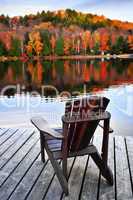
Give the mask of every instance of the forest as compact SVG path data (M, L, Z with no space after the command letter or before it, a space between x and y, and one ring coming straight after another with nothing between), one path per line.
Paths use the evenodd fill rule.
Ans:
M29 57L38 56L52 56L87 55L114 54L133 53L133 23L118 21L120 20L110 20L104 16L100 16L78 12L70 9L54 11L42 11L40 14L39 12L35 15L25 15L24 17L20 16L10 18L9 16L0 15L0 56L14 56L19 57L25 55Z

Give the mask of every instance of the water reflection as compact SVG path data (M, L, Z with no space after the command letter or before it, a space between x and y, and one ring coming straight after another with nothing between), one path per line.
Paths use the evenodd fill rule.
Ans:
M52 126L62 126L61 117L64 113L65 103L54 98L56 94L55 90L48 86L49 85L56 87L59 94L64 91L67 91L73 95L79 94L80 91L82 94L85 89L87 93L100 91L100 95L104 95L110 99L110 103L108 109L111 113L112 116L111 121L111 126L114 130L115 134L124 135L132 135L133 113L133 60L120 60L98 61L99 60L91 61L71 61L67 60L65 61L57 61L53 62L45 61L33 61L26 63L18 62L12 62L0 63L0 90L2 95L3 88L7 87L4 93L4 97L0 96L0 127L31 127L30 118L35 115L42 115L49 121ZM46 85L44 97L36 96L38 94L30 95L34 90L42 94L41 88ZM53 98L44 98L50 96ZM17 95L21 93L24 95Z
M59 60L55 61L31 61L27 63L23 63L19 61L14 62L10 62L0 63L0 91L5 86L13 84L19 84L23 87L23 91L19 91L24 93L31 92L35 90L41 93L41 86L46 85L51 85L57 88L58 92L67 91L71 92L77 91L83 92L83 85L86 84L87 92L96 91L102 90L111 86L112 85L120 85L124 83L133 83L133 60L120 60L98 61L99 60L91 61L79 61L67 60L65 61ZM8 89L4 95L10 96L14 95L17 91L14 89ZM53 96L56 94L51 90L46 92L46 96L50 95Z

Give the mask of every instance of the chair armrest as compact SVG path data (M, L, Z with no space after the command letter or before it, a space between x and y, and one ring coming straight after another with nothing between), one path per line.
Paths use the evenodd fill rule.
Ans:
M114 131L110 126L109 131L109 133L113 133ZM105 128L100 124L98 124L100 128L101 127L103 129Z
M110 119L111 118L111 114L109 112L105 111L105 112L100 113L96 113L92 112L94 113L91 112L86 115L86 116L81 117L80 115L78 116L79 115L68 116L66 115L62 116L62 119L63 123L71 124L72 123L82 122L95 121Z
M39 131L49 135L57 139L63 139L63 135L59 132L51 128L50 127L47 121L45 120L41 117L34 117L32 118L31 119L32 124L33 124Z

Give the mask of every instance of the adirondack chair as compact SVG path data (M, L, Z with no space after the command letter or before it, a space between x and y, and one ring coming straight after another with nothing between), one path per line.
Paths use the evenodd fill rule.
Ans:
M102 98L98 97L90 97L88 98L84 98L67 102L65 109L65 114L62 118L63 126L62 131L55 130L50 128L48 122L41 117L34 117L30 120L40 132L41 156L42 161L45 162L45 156L44 149L45 149L53 167L63 190L66 195L68 195L68 184L67 163L67 158L78 156L90 155L93 160L100 170L102 175L107 181L111 185L113 185L113 175L110 169L107 164L108 152L109 126L110 118L111 116L109 112L105 111L110 99L103 97ZM95 131L98 125L101 120L104 122L103 127L103 135L102 154L99 153L96 148L91 141ZM62 160L62 166L59 164L58 159Z

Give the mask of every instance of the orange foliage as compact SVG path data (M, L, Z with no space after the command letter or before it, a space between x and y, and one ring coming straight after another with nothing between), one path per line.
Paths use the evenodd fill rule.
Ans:
M109 49L108 43L109 39L109 34L107 30L105 29L101 29L100 32L100 49L101 51L105 51Z
M71 53L69 51L71 46L71 42L69 38L67 37L65 38L64 39L64 51L65 55L69 55Z
M107 76L107 63L106 62L102 62L100 63L101 71L101 80L104 81L106 80Z
M83 32L81 36L82 40L82 44L84 51L85 49L85 53L86 55L86 51L89 45L90 40L91 36L91 35L90 31L86 31L84 32Z
M83 75L84 81L88 82L89 80L90 82L90 71L87 65L85 64L83 68Z
M128 41L130 49L132 49L133 51L133 35L129 35L128 37Z
M11 41L14 34L13 32L0 32L0 39L4 44L7 50L10 50L11 46Z
M9 66L7 73L7 78L9 82L13 82L13 71L12 67Z
M42 81L43 69L42 65L40 61L38 61L37 64L37 79L39 82L40 84Z
M31 32L29 35L29 37L30 41L29 41L27 46L26 47L27 53L31 53L30 54L33 52L33 48L34 50L38 56L40 55L43 49L43 43L41 41L41 37L39 32L37 31L35 32Z

